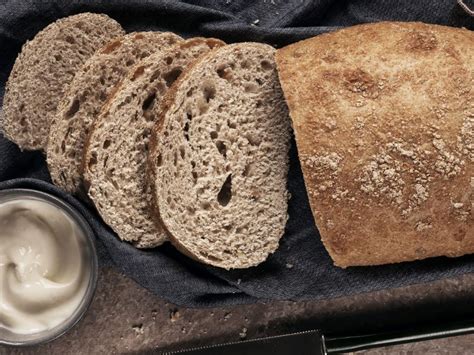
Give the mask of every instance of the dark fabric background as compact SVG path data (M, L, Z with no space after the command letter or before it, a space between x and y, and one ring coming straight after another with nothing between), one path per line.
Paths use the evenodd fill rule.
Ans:
M158 295L180 305L201 307L253 302L259 299L281 299L304 300L329 298L429 281L474 271L474 255L455 259L439 258L396 265L342 269L334 267L319 238L309 207L295 147L292 147L289 187L292 196L289 206L290 220L277 252L260 266L245 270L227 271L199 264L181 255L168 244L151 251L137 250L128 244L120 242L103 222L94 210L51 185L42 152L20 152L18 148L0 135L0 189L20 187L38 189L61 197L79 210L89 221L96 235L102 265L112 265ZM385 20L420 21L473 29L474 19L463 12L454 0L396 1L392 0L356 1L326 0L312 1L293 0L289 1L275 0L242 1L234 0L208 1L191 1L85 0L79 1L1 0L0 11L0 94L3 98L4 85L21 45L49 23L61 17L85 11L106 13L121 23L127 31L146 30L169 30L184 36L213 36L229 42L244 41L259 41L280 46L325 32L360 23Z

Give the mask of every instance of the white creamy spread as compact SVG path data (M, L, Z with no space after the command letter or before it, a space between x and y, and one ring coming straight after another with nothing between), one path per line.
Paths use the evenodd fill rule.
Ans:
M60 324L72 315L78 307L86 292L91 272L84 237L81 230L71 218L59 208L47 202L27 198L0 203L0 326L19 334L30 334L50 329Z

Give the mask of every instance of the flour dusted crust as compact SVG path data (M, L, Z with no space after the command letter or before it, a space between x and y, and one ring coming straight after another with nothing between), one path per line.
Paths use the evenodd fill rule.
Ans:
M282 48L276 53L280 78L293 122L300 160L313 213L324 243L336 265L341 267L393 263L443 255L453 257L474 252L473 196L474 178L474 33L468 30L418 23L382 23L357 26L319 36Z

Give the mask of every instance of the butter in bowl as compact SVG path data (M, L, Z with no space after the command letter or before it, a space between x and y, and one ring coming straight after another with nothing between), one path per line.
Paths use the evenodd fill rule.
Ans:
M69 205L50 194L26 189L0 190L0 344L15 345L33 345L49 341L56 338L74 326L85 313L93 297L97 282L98 264L93 233L85 219Z

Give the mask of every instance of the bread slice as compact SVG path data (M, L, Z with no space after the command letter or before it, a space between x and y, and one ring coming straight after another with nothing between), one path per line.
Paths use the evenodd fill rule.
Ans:
M170 239L177 248L194 259L212 265L228 269L249 267L259 264L275 251L284 232L287 219L287 179L290 132L290 121L278 79L274 59L274 50L271 46L255 43L238 43L212 51L185 73L167 95L164 102L162 114L152 133L149 160L149 178L153 187L154 209L170 233Z
M278 69L294 126L299 155L314 217L325 245L336 265L340 267L394 263L436 256L457 256L474 252L474 33L468 30L420 23L386 23L356 26L303 41L281 49L277 53Z
M82 181L80 173L82 162L84 142L91 126L98 115L107 98L115 86L137 62L155 52L163 52L183 39L172 33L146 32L136 32L117 38L108 43L91 57L75 77L59 106L57 115L51 127L47 152L47 160L49 169L53 182L67 191L73 193L80 192Z
M35 36L31 41L26 42L16 60L6 85L3 106L4 115L3 128L5 136L16 143L22 149L34 150L46 148L51 119L56 113L57 105L64 94L67 86L72 80L76 72L95 51L111 39L125 33L117 22L105 15L88 13L83 13L61 19L49 25Z
M215 47L225 45L221 40L196 38L178 44L168 51L156 53L145 59L135 66L114 95L92 129L86 148L83 169L89 195L106 223L114 229L122 240L128 241L140 248L156 247L166 240L166 234L161 225L154 221L148 205L151 195L147 188L145 172L149 135L154 122L159 116L158 108L163 95L184 69L197 58Z

